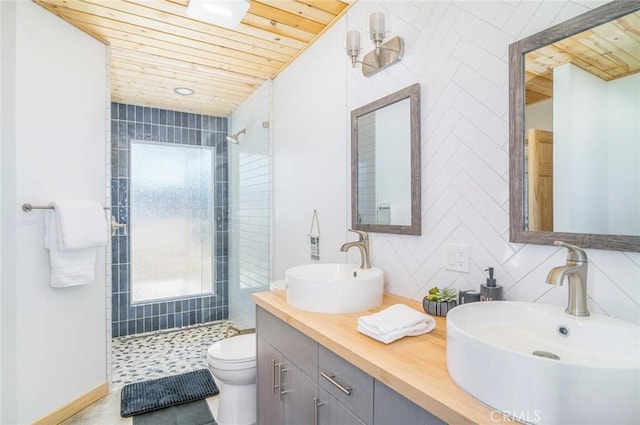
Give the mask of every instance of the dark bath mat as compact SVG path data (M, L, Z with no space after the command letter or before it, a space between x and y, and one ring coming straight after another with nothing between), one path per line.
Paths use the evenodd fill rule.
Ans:
M126 417L141 414L168 407L195 401L211 396L217 395L219 390L208 368L195 371L147 381L125 385L122 389L121 396L121 416Z
M133 419L133 425L218 425L209 408L206 400L202 399L201 400L174 406L134 416Z

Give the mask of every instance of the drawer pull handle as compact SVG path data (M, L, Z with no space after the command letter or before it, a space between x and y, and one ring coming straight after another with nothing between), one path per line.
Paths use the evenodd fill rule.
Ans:
M327 380L333 385L336 387L346 395L349 396L351 395L351 391L354 387L348 386L348 387L341 384L335 380L335 375L330 375L324 372L321 372L321 376Z
M288 393L291 391L289 391L284 389L283 379L283 375L282 374L290 370L288 369L280 367L282 366L280 363L279 368L279 379L280 389L279 396L279 400L283 400L283 396Z
M319 402L319 400L317 397L313 397L313 415L314 413L313 420L313 425L318 425L318 407L322 406L326 403L322 402Z
M276 394L276 392L280 387L282 382L281 377L281 365L280 363L276 363L275 359L272 359L272 380L273 394ZM278 381L276 384L276 376L278 376Z

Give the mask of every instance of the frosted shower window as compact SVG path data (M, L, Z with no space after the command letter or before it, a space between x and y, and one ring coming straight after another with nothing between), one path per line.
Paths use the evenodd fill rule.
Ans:
M212 292L214 271L213 252L214 243L213 218L213 188L212 163L213 152L208 147L131 141L131 192L130 196L131 214L131 254L132 300L134 302L198 295Z

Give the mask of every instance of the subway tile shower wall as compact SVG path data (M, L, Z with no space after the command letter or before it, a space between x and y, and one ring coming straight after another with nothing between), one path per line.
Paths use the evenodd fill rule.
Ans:
M111 120L112 214L119 223L127 223L127 234L120 229L112 239L112 336L116 337L152 331L176 328L228 318L228 205L227 130L227 118L202 115L116 103L111 103ZM215 147L214 171L215 182L214 186L216 227L214 255L215 259L215 295L193 297L131 305L130 231L129 224L130 153L132 139L156 142L208 146Z

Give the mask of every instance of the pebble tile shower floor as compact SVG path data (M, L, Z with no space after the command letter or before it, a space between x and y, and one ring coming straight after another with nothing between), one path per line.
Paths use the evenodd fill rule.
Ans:
M120 392L123 386L127 384L207 368L206 353L209 346L214 342L224 338L225 332L231 322L226 320L173 331L161 331L112 339L112 381L110 394L106 397L63 422L62 425L126 425L132 423L132 418L120 418ZM212 397L207 400L215 416L217 408L217 397Z

